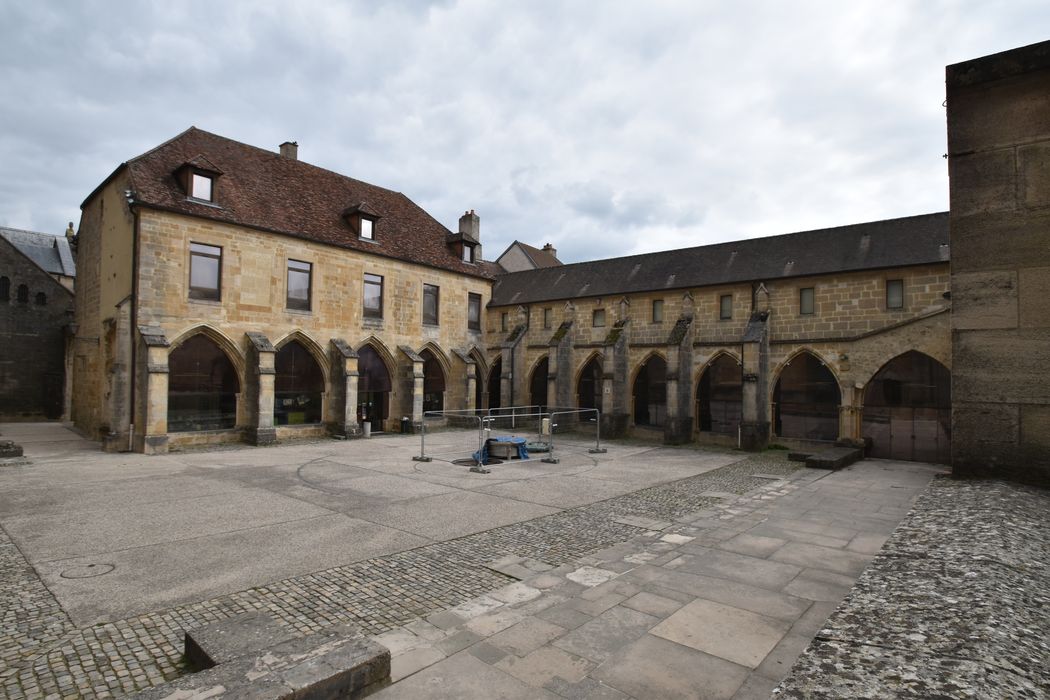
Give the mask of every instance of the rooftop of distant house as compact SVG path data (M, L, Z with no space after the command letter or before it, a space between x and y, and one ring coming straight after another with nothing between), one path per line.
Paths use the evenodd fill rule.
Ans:
M63 236L6 227L0 227L0 235L39 267L49 274L72 277L76 275L75 261L67 238Z

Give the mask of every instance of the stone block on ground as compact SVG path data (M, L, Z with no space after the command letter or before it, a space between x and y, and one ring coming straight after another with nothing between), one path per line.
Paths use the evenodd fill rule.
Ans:
M857 448L839 447L825 449L810 455L805 461L806 466L811 468L830 469L839 469L854 463L863 458L863 451Z
M184 654L192 666L199 670L205 670L222 663L228 662L254 652L274 646L293 637L295 633L281 625L269 615L261 612L254 612L221 621L206 626L184 631Z

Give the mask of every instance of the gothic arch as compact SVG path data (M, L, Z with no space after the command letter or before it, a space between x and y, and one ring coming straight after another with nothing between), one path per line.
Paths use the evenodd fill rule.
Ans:
M785 368L801 355L807 354L812 356L828 369L841 389L841 380L832 363L825 358L820 352L808 347L800 347L793 351L781 362L777 366L772 375L773 380L770 386L775 386Z
M637 367L631 382L632 414L635 425L658 427L665 425L667 408L666 383L667 361L662 354L654 351L649 353Z
M597 350L588 355L585 361L575 374L575 380L573 386L576 397L576 403L578 408L596 409L601 410L602 376L604 372L604 356Z
M542 408L547 406L548 381L549 373L549 356L545 354L536 361L528 374L529 400L529 405L536 405ZM543 375L542 383L540 382L538 373L542 367Z
M790 356L778 369L772 390L773 418L773 433L780 437L814 441L835 441L839 436L839 410L842 403L842 388L834 371L818 354L807 349L801 349Z
M438 362L446 378L452 376L452 365L450 360L446 353L435 342L427 341L417 352L420 356L425 350L429 350Z
M602 366L604 371L605 359L604 354L597 350L592 350L585 358L582 363L579 363L574 374L574 386L578 384L583 372L590 363L595 360Z
M208 324L197 324L177 335L170 343L168 351L169 356L178 347L188 339L198 334L205 335L222 349L235 368L239 383L243 386L245 363L244 356L237 344L215 327Z
M739 365L742 365L742 358L736 353L727 349L719 349L714 353L694 371L692 384L695 387L700 380L704 372L716 361L722 356L727 356ZM697 397L694 395L694 402Z
M308 335L300 329L296 329L281 337L278 341L273 343L275 350L279 350L285 345L293 340L299 342L310 354L320 367L327 388L329 380L329 360L321 346Z
M742 369L740 361L733 353L719 350L703 366L702 370L694 385L694 402L696 418L696 426L701 432L705 432L736 435L742 419L743 390Z
M861 422L861 435L872 440L871 456L883 458L942 463L950 463L951 417L951 376L948 367L930 355L914 349L898 354L884 363L864 386Z
M398 364L383 341L374 336L370 336L356 347L358 354L363 347L369 346L378 354L386 366L387 372L392 378L396 375L396 371Z
M629 379L630 385L633 385L639 372L649 361L655 357L660 359L666 366L667 360L664 354L656 350L652 350L644 356L642 360L633 368Z

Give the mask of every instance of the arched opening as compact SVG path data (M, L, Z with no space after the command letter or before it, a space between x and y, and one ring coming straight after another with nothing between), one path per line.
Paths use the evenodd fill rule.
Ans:
M546 411L548 382L549 362L547 357L543 357L536 365L530 378L530 405L540 407L540 411Z
M774 431L777 436L818 441L835 441L839 434L839 408L841 401L840 389L832 372L812 354L805 352L793 358L782 370L775 386L773 397L774 407Z
M0 301L9 301L10 297L10 281L8 277L4 276L0 276Z
M204 334L195 334L170 352L169 358L168 427L169 432L181 432L226 429L234 427L236 423L236 397L239 390L239 382L235 367L223 350L212 340Z
M873 439L871 456L892 459L945 463L950 463L951 391L950 372L944 365L927 355L916 351L909 351L886 363L865 387L862 423L862 435Z
M388 368L381 356L371 345L365 345L358 352L358 422L371 422L373 429L380 430L389 413L389 396L392 384Z
M601 409L602 377L602 365L599 357L595 356L590 359L584 367L580 374L577 386L578 407L582 409Z
M424 386L423 411L443 411L443 399L446 385L444 372L440 362L434 353L429 349L425 349L419 354L423 361Z
M666 361L654 354L642 365L637 374L633 385L634 419L635 425L658 427L665 425L667 404L666 389Z
M699 431L736 435L741 421L742 413L742 368L731 355L721 354L706 367L700 378L697 389L697 411Z
M487 385L488 391L488 408L493 409L501 407L501 393L502 357L496 359L491 368L489 373Z
M295 339L280 347L275 356L275 388L274 419L275 425L316 424L322 422L322 396L324 389L324 377L321 368L308 350Z
M20 303L28 303L29 297L29 293L28 286L24 284L18 286L17 291L17 301Z

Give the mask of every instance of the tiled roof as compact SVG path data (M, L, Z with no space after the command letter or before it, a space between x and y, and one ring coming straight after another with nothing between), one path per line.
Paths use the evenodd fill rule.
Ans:
M47 273L56 275L75 276L75 264L66 237L54 235L4 227L0 227L0 235L7 240L22 253Z
M498 268L493 263L465 264L446 243L451 232L404 195L265 150L192 128L150 151L121 165L109 179L127 167L136 203L150 207L270 231L479 277L492 278ZM187 198L174 173L188 162L221 173L214 182L214 203L203 203ZM359 240L342 215L345 209L366 202L379 218L375 242Z
M896 219L690 248L536 269L500 275L493 288L491 306L611 295L785 278L942 262L948 261L948 212Z
M551 267L562 265L561 261L556 258L556 256L545 250L536 248L525 243L517 242L525 254L530 258L537 268Z

